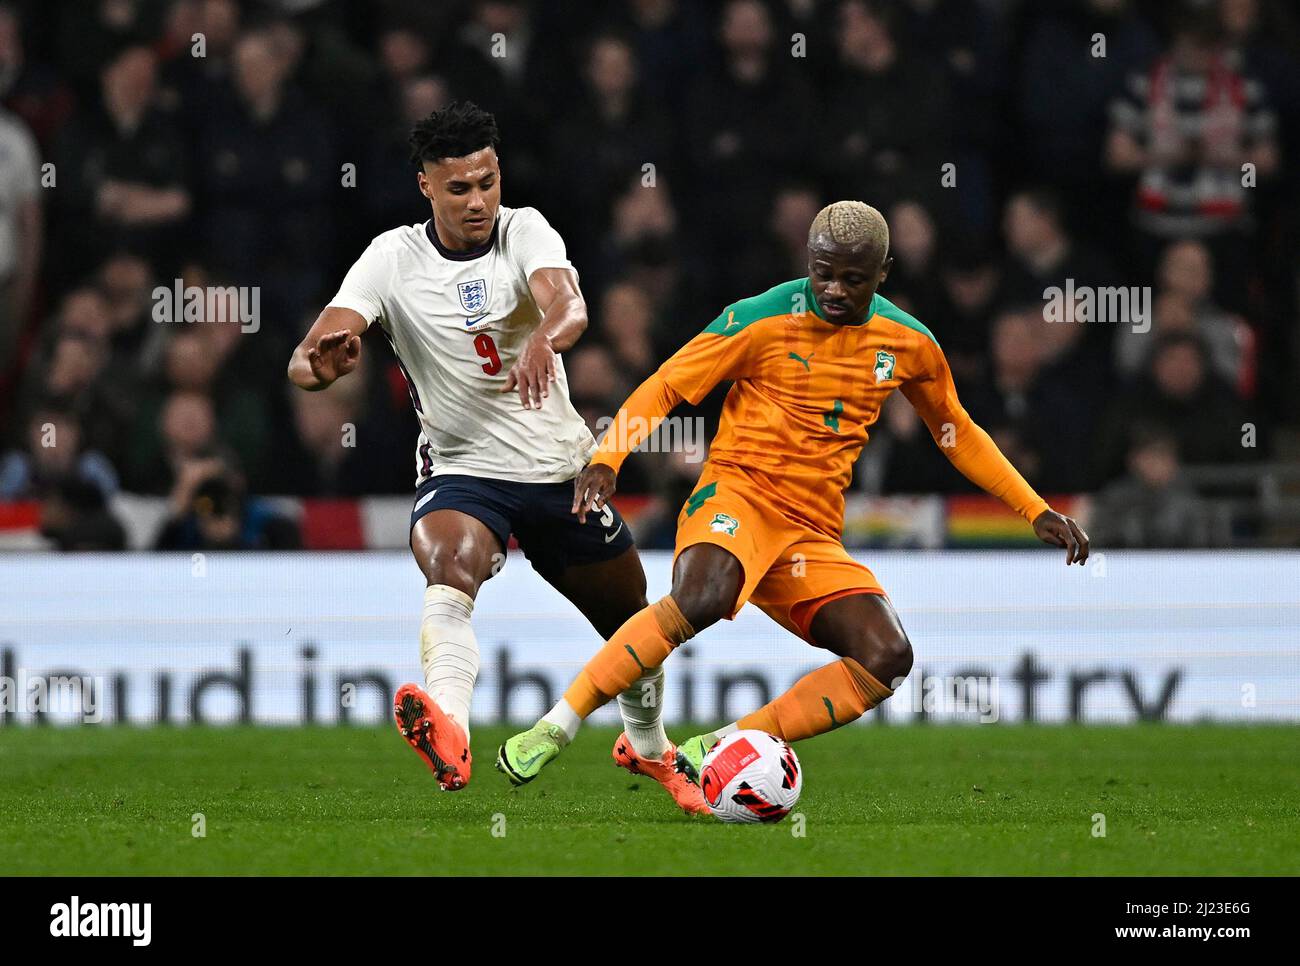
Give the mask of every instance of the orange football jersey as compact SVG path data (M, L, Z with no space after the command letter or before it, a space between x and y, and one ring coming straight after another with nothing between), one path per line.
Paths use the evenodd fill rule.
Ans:
M819 531L838 536L843 527L844 491L851 479L852 469L887 396L899 388L918 412L944 453L966 476L1031 521L1046 505L960 405L947 361L929 329L877 293L865 321L856 325L837 325L822 318L807 277L781 284L762 294L736 302L669 359L625 403L594 459L616 468L646 433L627 433L627 420L638 417L651 426L681 399L698 404L721 380L733 381L708 458L713 470L744 473L754 484L777 494L792 515Z

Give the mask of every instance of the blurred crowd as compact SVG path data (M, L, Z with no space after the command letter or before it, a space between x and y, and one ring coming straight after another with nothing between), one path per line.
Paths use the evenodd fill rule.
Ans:
M257 495L350 496L411 491L416 428L401 375L383 339L367 335L363 370L323 394L292 391L283 373L291 350L373 234L430 217L406 154L410 123L456 98L470 98L498 115L505 205L538 207L565 238L591 311L590 332L565 359L573 398L592 425L727 303L806 273L805 234L815 211L834 198L862 198L887 213L896 265L881 293L928 324L949 357L964 404L1043 494L1096 493L1098 525L1111 545L1195 545L1208 539L1184 467L1276 459L1297 419L1297 300L1300 229L1300 143L1300 16L1287 0L726 0L278 0L97 0L59 4L6 0L0 17L0 500L44 500L48 533L63 546L120 546L109 503L118 491L167 497L170 515L161 546L287 547L297 539ZM854 487L877 494L967 492L903 397L894 395L855 473ZM671 540L671 518L699 471L678 453L630 460L620 489L656 495L663 510L642 541ZM154 295L180 286L219 292L200 323ZM1078 292L1134 287L1134 299L1101 313ZM257 324L240 325L240 291L260 291ZM1067 290L1062 317L1048 318L1044 291Z

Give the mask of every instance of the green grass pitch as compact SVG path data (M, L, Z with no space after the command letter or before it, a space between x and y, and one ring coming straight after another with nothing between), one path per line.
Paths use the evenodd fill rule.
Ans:
M474 735L475 770L471 786L458 794L439 794L421 763L389 728L254 729L0 728L0 874L1092 874L1296 874L1300 867L1300 729L1293 727L1154 726L1092 727L994 726L851 727L796 746L805 769L802 837L789 819L775 826L732 826L680 814L654 782L615 769L609 755L615 732L590 728L533 785L513 790L492 765L505 728L479 728ZM207 835L194 837L194 814L202 813ZM1097 813L1105 816L1105 837L1093 836Z

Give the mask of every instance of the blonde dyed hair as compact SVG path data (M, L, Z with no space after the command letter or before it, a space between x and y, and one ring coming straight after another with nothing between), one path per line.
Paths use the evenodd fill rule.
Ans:
M867 247L883 256L889 251L889 230L885 218L876 208L859 201L846 200L835 202L821 209L815 217L809 231L810 245L820 238L826 238L838 247L853 249Z

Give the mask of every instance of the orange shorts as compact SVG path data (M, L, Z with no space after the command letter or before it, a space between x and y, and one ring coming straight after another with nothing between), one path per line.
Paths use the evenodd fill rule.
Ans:
M674 560L688 547L705 542L722 547L738 559L743 569L743 583L729 620L749 601L786 629L813 644L808 630L818 609L830 600L858 593L885 594L872 572L850 556L839 540L793 520L779 510L773 496L736 474L705 471L698 487L679 513Z

